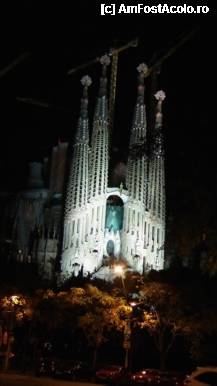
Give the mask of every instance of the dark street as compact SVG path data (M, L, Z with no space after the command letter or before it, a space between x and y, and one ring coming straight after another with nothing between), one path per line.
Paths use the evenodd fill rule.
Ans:
M85 382L73 382L61 380L56 380L48 378L42 377L43 378L38 378L28 375L24 375L0 373L0 386L14 386L12 385L21 386L61 386L73 384L75 386L86 386L90 385L94 386L96 384L90 383L92 384ZM99 384L96 385L100 386Z

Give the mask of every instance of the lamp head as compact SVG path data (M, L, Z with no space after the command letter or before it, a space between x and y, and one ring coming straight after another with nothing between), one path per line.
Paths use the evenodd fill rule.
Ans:
M114 271L117 275L122 276L124 272L123 267L124 266L119 265L115 265L114 267Z

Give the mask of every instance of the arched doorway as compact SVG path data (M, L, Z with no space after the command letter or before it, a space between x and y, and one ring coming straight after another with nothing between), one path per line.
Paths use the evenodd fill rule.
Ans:
M121 232L123 225L124 204L122 200L118 195L113 194L108 197L107 201L106 210L105 232L104 245L104 252L106 256L110 257L114 257L118 258L120 256L121 248Z
M114 241L110 239L111 240L108 240L106 247L106 249L108 256L114 256L114 252L115 248Z
M110 195L107 200L106 211L106 217L105 228L109 230L109 231L113 230L115 232L122 230L123 224L124 204L122 200L119 196L115 195Z

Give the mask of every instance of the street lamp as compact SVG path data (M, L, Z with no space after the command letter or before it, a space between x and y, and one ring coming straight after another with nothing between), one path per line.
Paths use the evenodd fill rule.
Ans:
M123 276L123 266L121 265L115 265L114 268L114 272L119 275L122 276Z
M14 319L16 315L17 308L19 308L19 306L24 306L26 302L25 303L25 299L17 295L11 295L13 296L5 297L2 300L3 309L4 307L6 312L9 314L8 328L7 339L7 344L6 348L5 357L3 368L4 371L7 371L9 366L9 362L11 351L12 336L13 332L14 323Z
M125 369L128 369L129 365L129 352L131 348L131 339L132 331L131 324L131 320L133 309L137 304L136 302L132 301L129 302L126 290L124 278L124 273L125 273L123 265L118 264L114 266L114 273L119 276L120 276L122 283L125 299L126 297L127 304L129 308L129 311L127 315L126 322L124 330L124 337L123 346L125 350L125 356L124 365Z
M127 298L126 287L125 288L124 275L124 269L123 265L117 264L119 265L114 265L114 273L121 278L121 280L122 284L125 297Z
M126 323L124 331L124 341L123 345L125 349L125 363L124 365L125 369L128 369L129 365L129 353L131 348L132 342L132 318L134 307L138 306L137 305L137 303L133 301L127 302L130 309L126 319Z

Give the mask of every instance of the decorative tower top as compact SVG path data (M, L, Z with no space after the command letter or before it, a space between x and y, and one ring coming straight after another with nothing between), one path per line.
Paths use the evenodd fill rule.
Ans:
M166 95L164 91L163 90L159 90L155 95L155 97L157 100L162 102L166 97Z
M77 131L76 133L75 144L77 144L83 141L88 143L89 139L88 124L88 88L92 83L92 82L91 78L87 75L86 75L81 78L81 83L83 86L83 94L81 100L80 117L79 115Z
M92 82L91 78L87 75L86 75L81 78L81 83L83 86L83 95L81 101L81 116L86 118L87 116L88 97L88 88L92 83Z
M163 141L163 137L161 132L162 124L162 103L166 96L165 92L161 90L160 90L154 95L157 101L156 112L155 128L154 132L153 151L154 155L158 157L160 157L164 155Z
M137 103L143 104L144 102L144 90L145 86L144 85L144 81L145 75L146 75L148 71L148 67L145 63L141 63L137 68L138 74L138 80L137 97Z
M107 96L106 98L107 90L107 78L106 74L107 70L107 66L110 64L110 60L109 56L105 55L100 58L100 62L102 65L102 74L100 80L100 84L98 97L96 107L94 118L94 120L100 120L107 121L108 119L108 115Z
M99 91L97 99L93 122L93 126L91 142L91 155L90 170L89 174L90 178L89 191L89 197L91 201L96 197L102 197L104 203L104 195L105 197L108 181L108 115L107 86L106 69L110 62L109 56L105 55L99 60L102 66L102 74L100 80L100 84ZM102 228L99 222L93 226L93 232ZM102 209L102 213L104 213L105 207L103 203ZM98 219L98 214L96 214L96 215Z
M100 62L102 66L102 75L100 79L99 97L106 95L107 77L106 78L107 67L110 63L110 59L108 55L105 55L100 58Z
M138 74L137 98L137 100L134 115L133 124L130 141L130 145L131 149L133 145L144 145L144 143L146 136L146 129L147 125L146 118L146 111L144 101L144 92L145 88L144 83L144 78L148 71L148 67L145 63L141 63L137 68Z
M157 105L156 118L156 123L157 123L161 124L162 122L162 103L166 97L166 95L164 91L162 90L160 90L154 95L157 101L158 101Z

